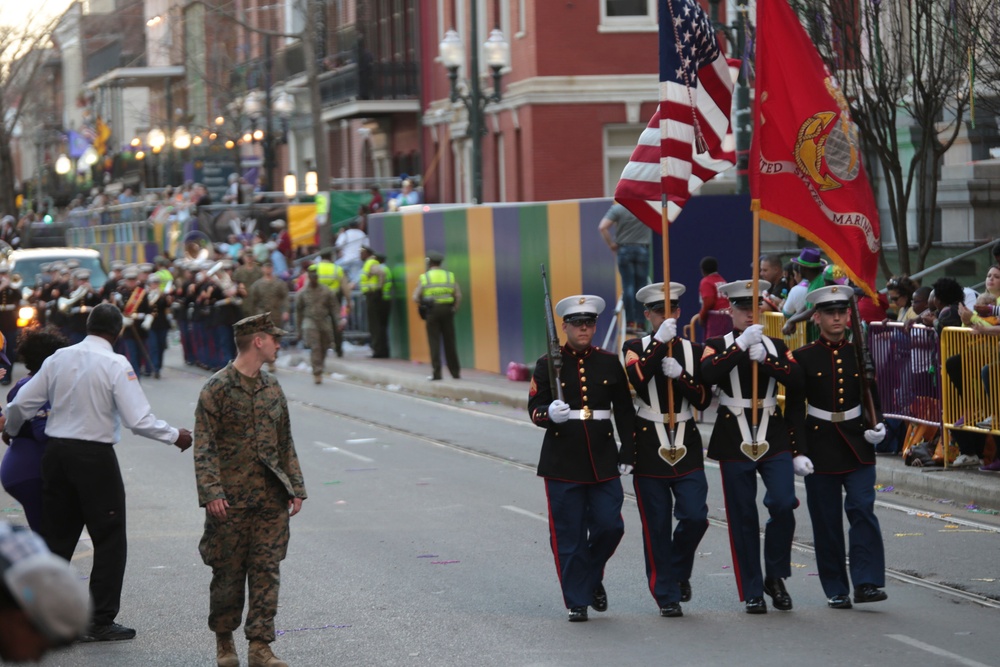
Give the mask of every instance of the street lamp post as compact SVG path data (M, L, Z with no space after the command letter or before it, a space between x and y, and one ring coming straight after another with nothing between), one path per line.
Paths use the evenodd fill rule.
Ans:
M477 0L470 2L470 22L472 51L469 64L469 94L461 95L457 88L458 70L465 62L464 44L455 29L448 30L439 46L440 59L448 71L450 83L450 99L453 103L461 101L467 109L469 120L467 136L472 140L472 186L474 203L482 203L482 138L485 133L484 110L489 103L501 101L501 70L509 65L509 46L499 28L494 28L483 46L487 62L493 73L494 90L490 96L484 96L481 90L479 76L478 19Z
M749 193L748 173L749 165L749 154L752 134L749 86L742 67L735 88L735 109L732 123L736 145L737 171L737 193ZM736 21L728 26L718 20L719 0L709 0L711 20L714 28L724 34L734 56L741 57L745 53L746 38L746 20L747 6L744 0L736 0Z

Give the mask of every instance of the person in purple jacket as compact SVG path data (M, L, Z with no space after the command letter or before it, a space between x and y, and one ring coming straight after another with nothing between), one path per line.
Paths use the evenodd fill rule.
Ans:
M42 486L41 463L47 440L45 429L50 406L47 402L37 411L35 417L25 422L19 432L12 438L0 464L0 482L7 493L21 503L30 528L37 532L41 530L42 514ZM42 329L26 329L21 333L17 346L18 357L24 364L29 374L17 382L7 395L7 402L12 401L23 385L29 381L45 360L57 350L69 345L69 341L55 329L48 327Z

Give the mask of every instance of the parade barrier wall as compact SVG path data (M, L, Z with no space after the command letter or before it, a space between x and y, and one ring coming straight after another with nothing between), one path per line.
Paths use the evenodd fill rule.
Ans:
M183 253L182 243L184 236L190 229L190 225L174 221L154 222L136 222L73 228L67 231L67 245L71 247L85 247L97 250L101 255L106 267L111 260L120 260L130 263L152 262L159 255L177 257Z
M603 297L608 306L599 320L595 345L604 341L621 288L614 256L605 245L596 227L613 202L609 198L541 203L501 204L400 213L387 213L370 216L368 234L374 250L385 253L395 284L390 321L390 350L394 357L428 362L429 353L424 325L411 298L430 249L445 253L444 268L454 272L464 296L456 318L458 350L463 367L503 373L510 361L531 365L546 351L543 291L541 287L540 264L546 264L553 303L564 297L585 292ZM682 317L689 318L698 312L699 261L708 254L716 257L724 271L752 270L752 220L747 196L695 196L671 228L671 279L688 286L681 301ZM654 280L661 274L660 237L654 234L652 268Z

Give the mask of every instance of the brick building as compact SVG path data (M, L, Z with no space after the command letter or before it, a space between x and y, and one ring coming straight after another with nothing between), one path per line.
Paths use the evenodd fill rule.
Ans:
M423 102L423 153L430 163L424 186L426 201L471 201L471 143L467 136L468 115L463 105L450 103L447 71L433 59L446 30L455 26L470 52L469 1L478 1L478 42L483 42L492 27L499 27L510 45L511 63L502 80L503 101L486 106L486 135L483 139L483 201L537 201L610 195L643 127L656 107L658 46L655 0L600 0L588 3L557 3L538 0L439 0L422 4ZM482 66L483 84L488 94L493 89L488 67ZM460 78L467 76L467 68L461 69Z

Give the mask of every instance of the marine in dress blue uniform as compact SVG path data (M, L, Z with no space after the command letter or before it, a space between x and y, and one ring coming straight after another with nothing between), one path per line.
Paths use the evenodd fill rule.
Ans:
M803 389L787 392L786 413L794 432L794 471L805 478L808 508L812 523L819 578L830 607L837 609L851 608L841 505L848 519L848 536L850 563L850 581L854 583L854 603L874 602L886 599L884 547L879 523L874 511L875 497L875 447L886 435L876 392L872 386L877 416L877 425L867 430L862 414L861 376L854 345L845 336L851 290L842 286L829 286L813 291L808 297L818 311L812 316L820 331L819 339L796 350L794 356L806 378Z
M776 402L776 383L791 389L800 389L803 381L801 370L782 340L763 336L761 325L752 323L753 281L745 280L722 285L718 288L731 302L734 329L730 334L707 340L702 363L702 380L721 389L717 420L710 439L708 457L720 462L729 532L740 599L745 600L747 613L760 614L768 612L763 593L770 595L776 610L791 610L792 602L782 580L790 576L791 545L795 526L794 510L798 504L795 493L789 428ZM756 500L758 473L767 487L764 502L769 514L765 529L763 574L760 559L759 517ZM758 364L757 402L758 430L755 439L752 429L751 399L752 365ZM760 280L758 291L762 293L771 286L767 281Z
M614 553L625 531L621 510L624 497L619 470L620 458L612 427L611 414L623 447L632 450L635 412L626 375L616 355L591 346L597 318L604 308L605 300L589 294L565 298L556 305L556 314L563 318L562 328L568 339L562 350L562 365L559 378L564 400L557 400L557 391L551 386L547 354L537 361L529 391L528 411L532 422L545 430L537 472L545 481L548 503L551 545L570 621L586 621L588 604L598 611L607 610L607 596L602 583L605 564Z
M707 483L704 471L702 440L691 410L704 410L711 402L711 391L701 380L701 361L703 346L676 337L676 321L680 314L678 302L686 287L673 281L670 285L670 318L666 317L663 283L648 284L636 293L636 300L645 306L645 316L655 331L653 335L627 340L623 347L627 375L638 399L634 449L622 449L622 459L632 466L633 484L643 526L644 555L649 588L664 617L678 617L683 615L680 603L691 599L690 579L697 548L708 527ZM675 415L675 433L668 433L670 411ZM668 382L673 384L673 405L668 401ZM672 531L672 513L677 522Z

